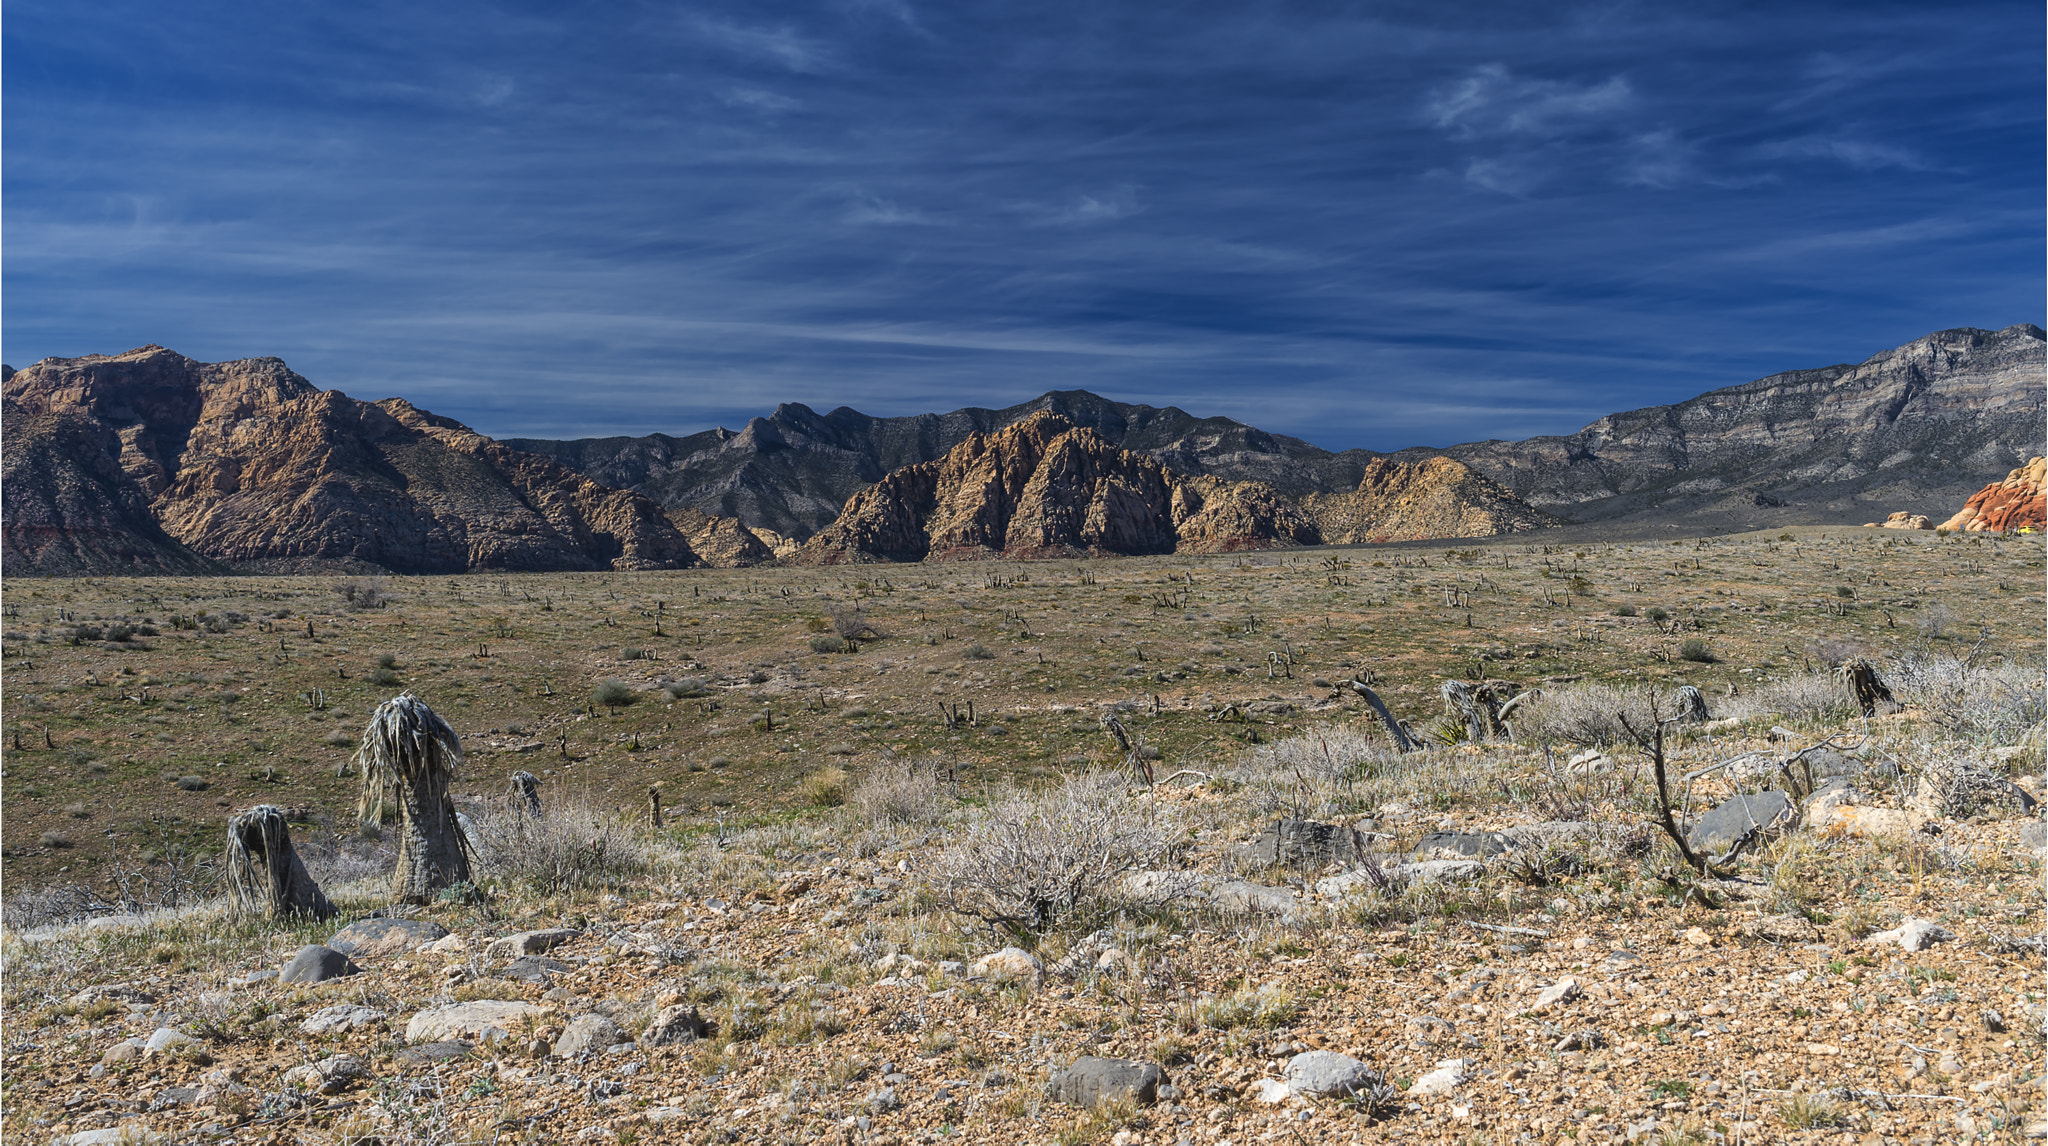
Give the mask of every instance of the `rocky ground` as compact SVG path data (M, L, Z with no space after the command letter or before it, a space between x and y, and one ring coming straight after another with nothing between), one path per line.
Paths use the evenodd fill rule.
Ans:
M1633 745L1485 742L1396 754L1376 732L1326 728L1260 747L1196 776L1082 775L1027 793L964 790L913 763L877 755L813 780L820 807L753 826L621 831L591 855L583 808L550 806L521 849L503 843L512 811L478 809L482 903L457 897L423 910L385 910L377 879L330 889L345 917L321 924L225 920L217 907L6 936L5 1127L8 1141L90 1143L127 1133L203 1142L1055 1142L1060 1143L2005 1141L2044 1136L2041 756L2038 699L2031 729L1969 740L1924 708L1835 724L1765 710L1672 729L1671 796L1691 845L1713 857L1747 834L1747 849L1703 877L1654 826L1655 766ZM1099 858L1035 926L1004 933L988 925L1048 863Z

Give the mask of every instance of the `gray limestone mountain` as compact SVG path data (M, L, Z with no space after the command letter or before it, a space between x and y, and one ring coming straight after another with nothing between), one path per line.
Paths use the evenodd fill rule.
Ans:
M1766 527L1782 524L1849 524L1868 519L1873 505L1942 517L1997 476L2044 452L2044 341L2041 327L2020 323L1997 331L1963 328L1936 332L1856 364L1785 372L1676 403L1609 415L1570 435L1469 443L1435 451L1463 462L1532 504L1581 522L1684 520L1691 524Z
M601 485L552 460L511 449L396 398L372 404L316 387L273 358L206 364L150 345L119 355L46 360L5 377L5 487L0 489L0 550L10 574L175 573L240 569L279 572L639 569L684 567L700 562L684 535L652 500Z
M2043 330L2022 323L1995 332L1966 328L1937 332L1857 364L1789 371L1675 403L1610 415L1571 435L1408 449L1389 455L1358 449L1334 452L1224 418L1112 401L1084 391L1056 391L1012 407L880 419L843 407L824 414L790 403L734 432L720 429L680 438L663 435L558 441L510 438L506 444L555 458L609 484L643 493L669 507L730 516L801 542L832 522L852 495L903 467L936 460L973 434L989 434L1040 412L1052 412L1126 450L1151 456L1175 474L1259 481L1294 499L1358 491L1376 457L1415 465L1445 455L1540 513L1504 504L1504 516L1530 525L1564 519L1621 523L1685 519L1696 525L1726 528L1861 522L1875 504L1941 515L2010 468L2043 451ZM1347 525L1332 536L1371 536L1374 512L1316 497Z

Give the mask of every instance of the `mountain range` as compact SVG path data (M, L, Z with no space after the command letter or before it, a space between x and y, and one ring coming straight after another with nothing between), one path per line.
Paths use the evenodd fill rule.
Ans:
M719 428L680 438L661 434L572 440L506 439L507 445L549 456L609 485L802 540L831 523L851 496L899 468L935 460L974 434L992 433L1041 412L1054 413L1119 447L1151 456L1173 473L1262 482L1293 498L1355 491L1376 457L1411 463L1447 456L1540 510L1582 523L1682 519L1713 528L1861 522L1874 504L1946 515L1990 478L2043 451L2043 341L2042 328L2022 323L1996 331L1965 328L1936 332L1858 363L1788 371L1677 402L1609 415L1572 434L1380 452L1358 449L1335 452L1221 417L1200 418L1179 409L1119 403L1085 391L1053 391L1012 407L884 418L841 407L824 414L789 403L735 431Z
M1114 401L1083 391L1053 391L1018 406L888 418L787 404L737 431L574 440L491 439L396 397L370 403L317 387L272 357L205 364L156 346L0 369L0 558L9 574L636 569L753 564L783 555L802 560L897 560L982 554L1143 552L1489 535L1580 522L1682 521L1699 530L1860 521L1877 509L1947 515L2001 472L2044 452L2043 330L2022 326L1940 331L1856 364L1790 371L1676 403L1606 416L1574 434L1395 451L1329 450L1227 419Z

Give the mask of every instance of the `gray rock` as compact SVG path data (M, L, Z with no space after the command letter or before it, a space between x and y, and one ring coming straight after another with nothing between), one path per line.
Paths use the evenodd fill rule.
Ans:
M716 1024L704 1018L693 1005L673 1005L658 1012L642 1033L642 1041L649 1046L673 1045L697 1041L714 1032Z
M141 1123L131 1123L125 1125L78 1132L54 1137L51 1141L52 1146L154 1146L164 1140L163 1136L149 1129Z
M879 1089L870 1095L866 1104L870 1112L877 1115L888 1113L902 1104L893 1087L885 1087Z
M555 1040L552 1053L557 1057L572 1058L603 1050L616 1044L629 1041L624 1034L612 1020L600 1014L587 1013L573 1018L565 1027L561 1035Z
M461 1040L446 1040L423 1043L402 1048L395 1053L395 1058L406 1065L417 1066L430 1066L466 1056L475 1048L473 1043Z
M515 958L519 956L542 954L579 936L581 932L574 929L556 928L522 932L502 937L491 942L484 951L487 958Z
M1055 1100L1073 1105L1090 1106L1127 1099L1146 1106L1156 1102L1158 1088L1166 1082L1165 1072L1158 1064L1140 1061L1084 1056L1065 1069L1054 1073L1048 1083L1049 1093Z
M1352 864L1363 861L1370 843L1364 834L1349 826L1283 818L1268 826L1247 850L1247 857L1254 865L1320 868L1332 863Z
M182 1047L197 1044L199 1040L174 1029L166 1027L155 1030L145 1041L142 1054L144 1058L164 1056L174 1054Z
M340 929L329 939L326 946L352 958L380 957L408 952L422 944L440 939L449 934L448 929L430 921L398 918L371 918L359 920Z
M142 1056L146 1043L144 1039L138 1037L124 1040L109 1047L102 1055L102 1064L112 1064L133 1061Z
M545 985L551 981L553 975L565 972L571 969L570 965L544 956L521 956L496 973L496 977L511 980Z
M82 1007L104 1000L110 1000L124 1004L150 1004L156 1001L155 997L129 984L96 984L85 988L70 997L70 1002Z
M372 1008L351 1004L340 1004L321 1009L310 1016L300 1025L300 1032L311 1035L340 1033L376 1023L386 1017L386 1012Z
M2036 849L2048 847L2048 822L2036 819L2022 825L2019 835L2019 846L2024 849Z
M1589 842L1598 838L1601 831L1600 825L1584 821L1546 821L1537 823L1511 827L1498 834L1507 837L1511 848L1547 846Z
M526 1019L539 1020L548 1012L543 1008L522 1002L483 1000L433 1008L415 1014L407 1024L406 1038L409 1043L448 1041L458 1039L498 1040L523 1027Z
M1755 827L1773 830L1790 822L1793 817L1793 804L1785 792L1773 790L1757 794L1730 797L1701 817L1688 833L1687 843L1694 849L1718 853L1726 850Z
M1381 1081L1380 1076L1361 1061L1347 1055L1330 1051L1316 1050L1295 1055L1283 1070L1283 1079L1293 1092L1344 1096L1367 1091Z
M1420 860L1455 858L1480 859L1503 854L1517 847L1517 841L1502 832L1467 833L1463 832L1433 832L1426 835L1419 841L1414 853Z
M1937 943L1956 939L1955 934L1936 923L1924 919L1908 918L1897 928L1869 935L1864 942L1874 945L1896 944L1905 951L1917 953L1925 950Z
M370 1075L368 1064L354 1055L334 1055L314 1063L302 1064L287 1070L280 1081L285 1088L331 1095L338 1094Z
M1007 947L976 959L970 966L970 975L999 982L1023 981L1036 982L1044 972L1043 963L1035 955L1016 947Z
M1393 865L1387 868L1385 873L1390 880L1400 883L1433 883L1479 876L1486 870L1484 862L1476 860L1452 860L1444 859Z
M345 955L322 945L307 945L299 950L279 971L278 979L279 983L316 983L359 973L360 969Z

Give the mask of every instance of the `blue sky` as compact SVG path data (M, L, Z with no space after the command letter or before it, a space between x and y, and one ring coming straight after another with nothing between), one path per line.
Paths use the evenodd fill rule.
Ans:
M2043 321L2043 14L2040 4L1181 4L850 0L825 4L8 2L4 30L4 358L13 365L157 342L206 361L274 354L320 385L370 399L397 394L491 434L558 437L735 426L785 400L889 414L1013 403L1057 387L1229 416L1331 447L1387 448L1572 430L1605 412L1665 401L1783 369L1855 360L1939 328Z

